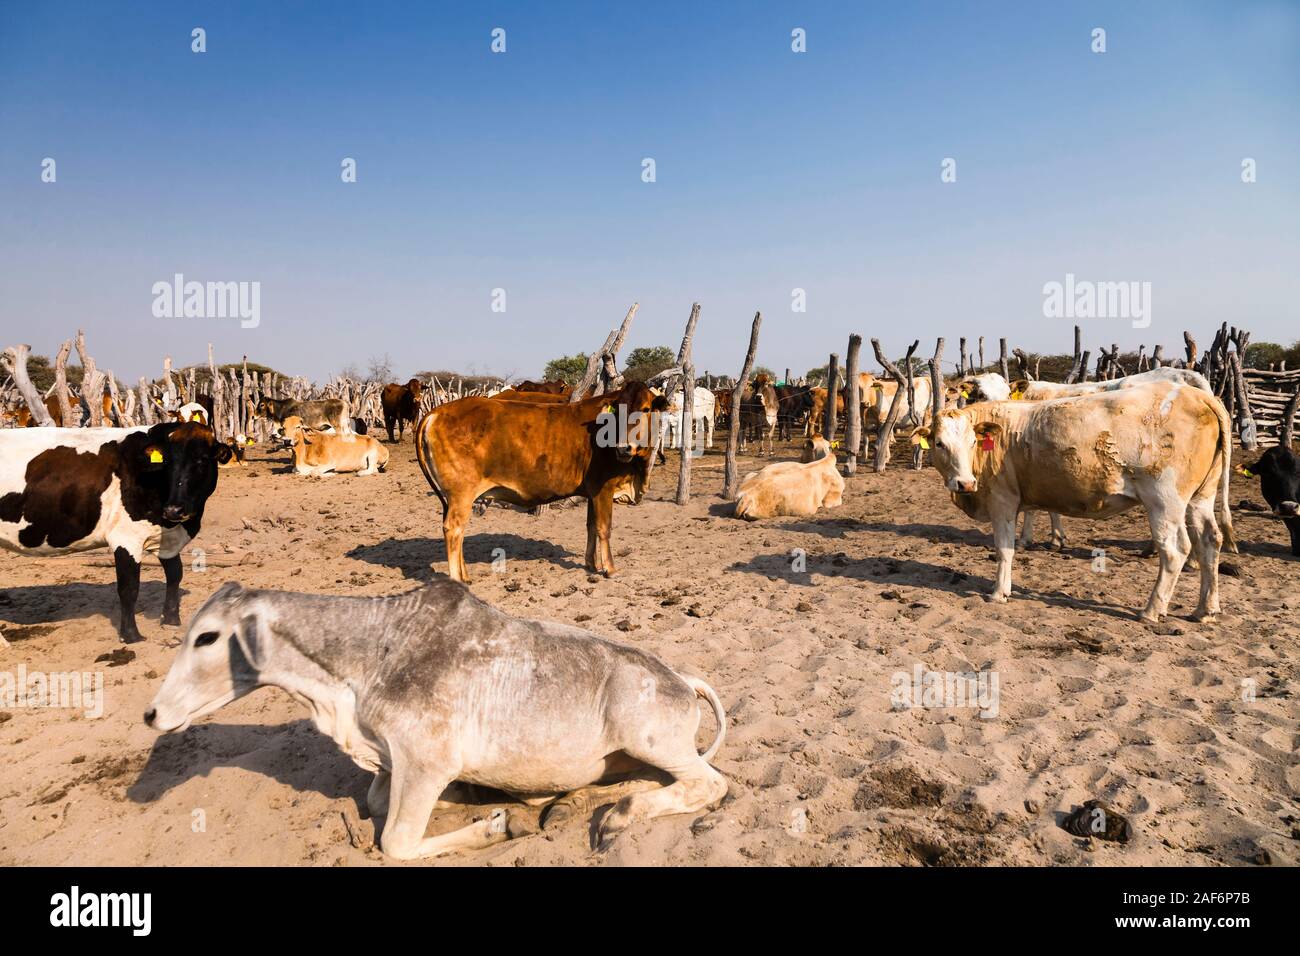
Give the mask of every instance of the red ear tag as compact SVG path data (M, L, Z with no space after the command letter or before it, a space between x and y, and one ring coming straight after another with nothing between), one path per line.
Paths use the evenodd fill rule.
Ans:
M980 446L982 450L986 452L994 450L994 442L991 435L985 434L982 438Z

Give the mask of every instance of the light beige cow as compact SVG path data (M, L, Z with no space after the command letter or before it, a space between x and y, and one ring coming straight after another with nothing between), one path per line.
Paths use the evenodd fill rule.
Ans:
M1144 372L1109 380L1068 384L1021 379L1009 384L999 373L988 373L966 379L959 387L960 393L968 402L1014 400L1037 401L1128 389L1157 382L1179 383L1213 393L1207 378L1193 370L1165 366ZM1065 547L1065 536L1059 513L1049 513L1051 528L1050 547L1058 551ZM1017 546L1023 550L1028 548L1033 539L1034 510L1027 509ZM1226 543L1230 551L1237 553L1236 543L1229 536ZM1154 545L1147 551L1147 557L1156 553Z
M837 507L842 504L845 482L838 472L835 457L824 437L816 436L805 442L801 462L783 462L770 465L745 477L740 486L735 512L736 516L753 520L778 516L811 516L822 508Z
M875 379L862 393L863 425L874 432L888 419L895 394L899 392L898 383L892 379ZM906 388L902 389L900 399L900 412L897 421L900 426L907 423L922 424L929 422L932 411L930 378L917 376L912 379L918 415L910 416L911 408Z
M288 416L283 426L285 438L292 441L295 473L306 475L324 475L351 472L361 475L374 475L385 467L389 459L388 449L375 438L351 433L328 433L305 427L297 416Z
M933 444L932 459L958 507L974 519L991 521L999 565L992 599L1005 602L1010 596L1016 517L1019 510L1041 509L1081 518L1105 518L1141 505L1145 508L1161 564L1155 587L1140 618L1153 623L1166 614L1178 576L1193 550L1200 560L1201 591L1194 617L1203 620L1219 613L1217 570L1221 543L1233 532L1226 497L1231 468L1231 425L1222 403L1211 394L1179 382L1157 382L1133 388L1038 402L995 402L945 410L933 428L917 428L912 439ZM1223 489L1222 533L1214 515L1216 493Z
M1021 379L1009 384L1010 397L1031 401L1092 394L1109 391L1122 390L1158 382L1179 383L1213 393L1207 378L1193 370L1166 366L1144 372L1108 380L1072 383L1068 384Z

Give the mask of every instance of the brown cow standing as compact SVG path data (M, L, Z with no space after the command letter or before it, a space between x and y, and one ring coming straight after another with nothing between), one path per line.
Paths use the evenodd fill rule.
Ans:
M424 385L418 378L412 378L404 385L393 383L385 385L381 395L383 414L389 442L394 443L393 429L395 423L398 428L397 442L403 439L405 422L410 421L414 427L418 414Z
M537 392L519 391L515 389L506 389L491 396L492 399L503 401L525 402L541 404L554 404L568 402L567 397L563 395L543 392Z
M778 404L775 390L766 374L760 372L742 394L739 421L741 429L741 450L745 448L751 432L756 434L760 456L766 444L767 454L774 454L774 439L778 415Z
M588 499L586 565L589 570L615 574L610 538L614 497L629 492L636 503L644 493L657 423L653 414L666 408L668 399L654 394L644 383L632 382L620 390L575 403L543 404L470 397L435 408L422 418L414 433L417 461L443 507L443 525L450 577L465 583L468 579L463 553L463 534L476 499L484 495L525 508L573 497Z
M572 386L562 381L553 381L535 382L526 380L515 385L514 390L518 392L538 392L563 396L567 398L572 393Z

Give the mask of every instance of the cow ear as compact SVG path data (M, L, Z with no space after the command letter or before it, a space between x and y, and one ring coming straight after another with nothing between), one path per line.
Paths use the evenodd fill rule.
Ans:
M240 620L235 636L238 644L245 658L255 670L260 671L264 669L268 650L264 637L259 616L251 612L244 615Z
M1011 383L1011 391L1014 393L1018 392L1022 393L1028 389L1031 383L1028 379L1021 379Z
M216 450L216 456L217 460L220 464L224 464L230 461L233 455L233 451L230 445L226 443L217 443Z
M656 411L662 411L668 409L669 401L667 397L659 394L652 402L651 406L651 410Z
M994 436L1001 432L1001 427L998 423L990 421L977 423L974 427L974 433L979 436Z
M910 441L914 445L918 445L924 449L929 447L929 441L931 437L931 430L927 427L919 427L913 430Z

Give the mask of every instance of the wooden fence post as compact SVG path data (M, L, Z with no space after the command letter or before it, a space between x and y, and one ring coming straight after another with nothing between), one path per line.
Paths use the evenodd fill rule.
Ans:
M761 312L756 312L752 325L749 344L740 375L733 389L732 398L731 425L729 432L724 471L723 499L734 500L738 491L739 478L737 474L736 461L741 423L741 402L743 391L754 362L761 325Z
M863 338L857 334L851 334L849 338L845 365L846 387L846 429L844 445L847 451L845 466L845 475L854 475L856 471L858 452L861 436L861 403L859 369L859 353Z
M833 442L836 432L836 409L839 386L839 356L832 352L829 357L827 372L827 399L825 405L822 429L823 437L829 442Z

